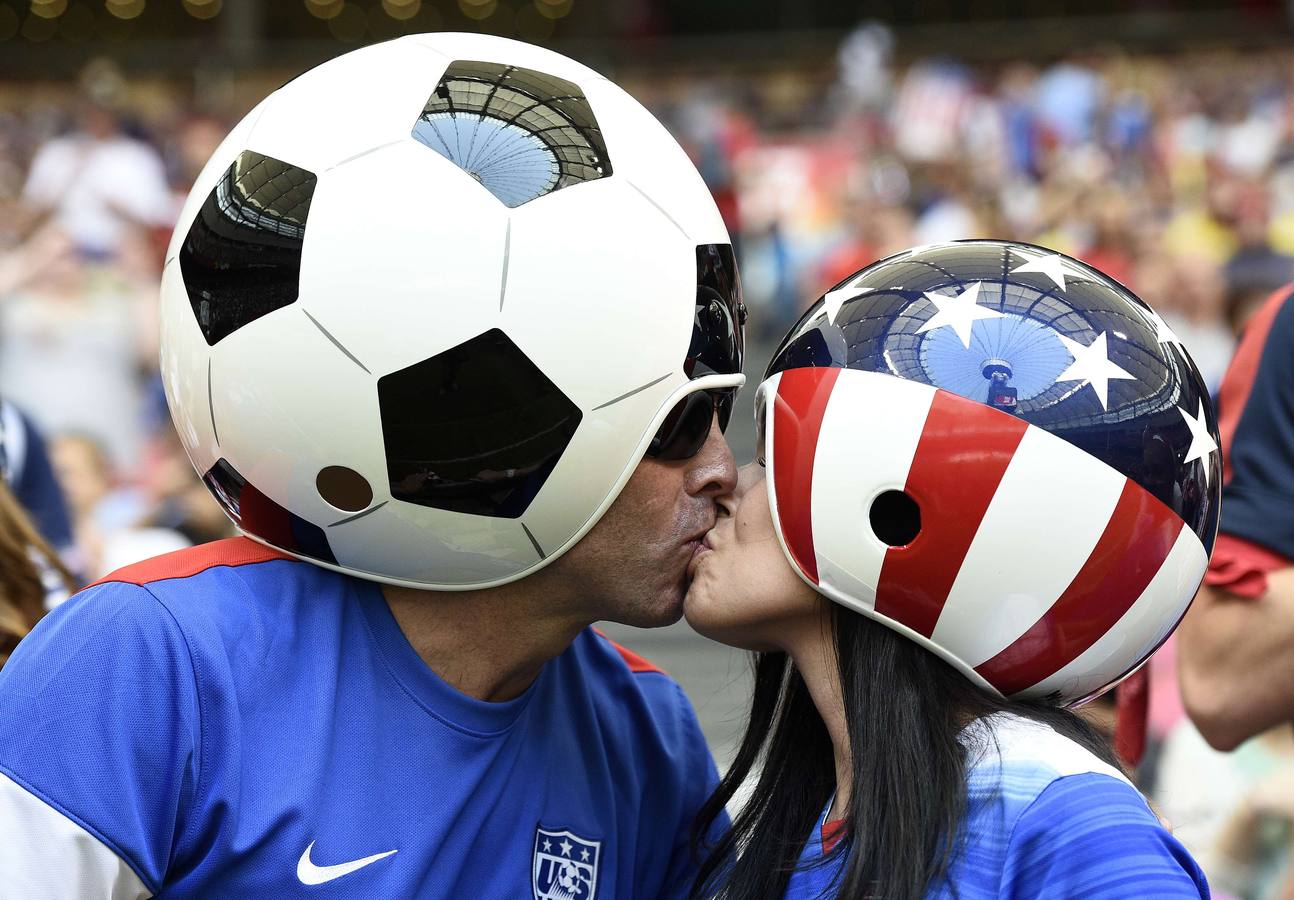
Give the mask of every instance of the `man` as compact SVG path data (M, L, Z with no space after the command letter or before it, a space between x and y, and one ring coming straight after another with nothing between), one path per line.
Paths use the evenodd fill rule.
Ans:
M1294 299L1294 285L1279 289L1250 320L1223 383L1218 404L1225 474L1220 531L1206 580L1180 628L1179 667L1183 697L1189 715L1209 743L1219 750L1231 750L1248 738L1294 718Z
M180 437L204 481L246 536L180 552L118 571L57 610L17 650L0 681L0 884L22 898L173 897L684 897L692 880L689 825L716 777L694 715L677 684L588 627L598 619L659 626L679 619L689 562L736 477L722 433L741 374L743 308L724 227L696 172L664 129L622 91L570 60L520 43L473 35L424 35L376 45L334 60L282 87L236 128L201 175L181 218L162 283L163 375Z

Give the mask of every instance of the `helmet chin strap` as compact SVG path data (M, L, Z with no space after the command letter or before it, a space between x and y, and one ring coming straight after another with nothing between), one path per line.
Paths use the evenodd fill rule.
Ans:
M1115 744L1118 755L1129 767L1136 768L1145 753L1149 698L1149 670L1152 660L1116 687L1116 715Z

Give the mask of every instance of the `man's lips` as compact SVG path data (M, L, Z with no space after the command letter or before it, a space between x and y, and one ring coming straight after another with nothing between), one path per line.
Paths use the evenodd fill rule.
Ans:
M700 539L689 542L693 547L693 551L687 567L687 571L689 578L693 576L700 560L706 555L714 551L714 549L710 542L710 533L706 532Z
M713 518L708 524L695 530L689 537L682 542L682 546L690 550L694 550L707 536L714 527Z

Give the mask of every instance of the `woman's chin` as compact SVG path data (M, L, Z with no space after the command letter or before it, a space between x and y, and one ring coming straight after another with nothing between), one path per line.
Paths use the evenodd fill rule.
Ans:
M684 599L683 615L689 625L698 633L710 639L726 643L724 635L729 630L732 623L725 621L726 617L721 614L722 603L711 594L704 578L700 578L693 581Z
M693 589L687 595L684 602L684 617L692 629L705 638L742 650L755 651L776 650L768 641L761 638L758 632L762 630L759 625L741 621L735 616L725 614L723 604L714 602L704 591Z

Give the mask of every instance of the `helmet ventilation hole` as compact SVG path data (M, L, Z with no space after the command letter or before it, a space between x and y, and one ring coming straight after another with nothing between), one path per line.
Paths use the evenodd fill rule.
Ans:
M870 524L875 535L888 546L899 547L909 545L919 534L921 526L919 505L905 492L894 489L882 493L876 497L871 506L869 513Z
M356 512L366 509L372 501L373 492L370 484L361 474L352 469L341 466L329 466L320 470L316 479L316 487L320 495L327 503L340 510L348 512Z

